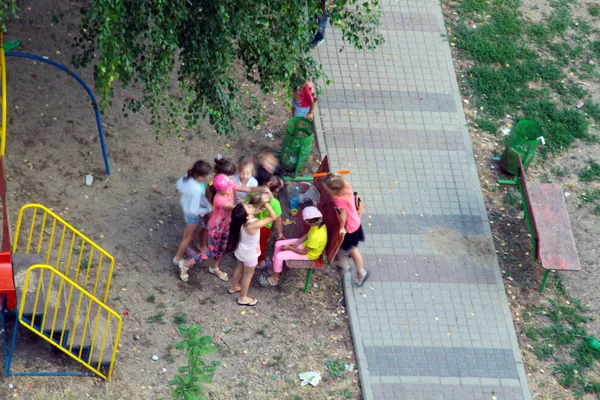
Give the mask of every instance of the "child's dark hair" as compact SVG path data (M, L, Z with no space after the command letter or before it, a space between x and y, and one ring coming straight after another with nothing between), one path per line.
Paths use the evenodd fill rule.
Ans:
M276 193L280 191L284 186L284 182L282 178L276 175L272 175L267 182L266 185L271 191L272 193Z
M236 165L232 162L224 158L220 154L214 159L215 165L215 173L219 174L220 173L230 176L234 175L236 173L237 169Z
M314 218L306 220L306 222L310 222L312 224L318 224L318 228L321 228L325 223L322 217L317 217L319 218Z
M231 217L231 221L229 231L229 236L226 248L226 252L230 252L235 251L239 243L241 236L241 230L244 224L246 223L248 214L243 204L241 203L236 205L232 211Z
M204 177L208 176L211 172L211 168L210 164L202 160L197 160L194 164L191 169L188 170L183 180L187 180L190 178Z

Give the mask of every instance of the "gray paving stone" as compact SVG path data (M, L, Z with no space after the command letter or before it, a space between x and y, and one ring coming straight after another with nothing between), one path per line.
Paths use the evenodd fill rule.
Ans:
M378 50L362 52L347 46L336 28L329 29L324 43L318 50L325 71L332 83L320 93L317 126L333 169L351 169L349 179L364 201L363 225L368 239L360 248L372 278L363 288L354 288L346 276L345 289L364 399L487 399L495 395L498 399L529 400L530 396L502 281L493 249L484 257L457 250L455 255L442 254L424 239L426 233L440 229L450 237L473 238L484 244L492 241L448 43L442 35L444 27L439 1L435 0L382 0L382 29L386 42Z

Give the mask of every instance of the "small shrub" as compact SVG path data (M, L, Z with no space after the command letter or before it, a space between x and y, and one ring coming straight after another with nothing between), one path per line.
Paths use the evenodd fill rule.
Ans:
M177 325L181 325L187 323L187 314L180 312L176 313L173 318L173 323L175 323Z
M579 177L580 181L584 182L588 182L598 180L600 180L600 165L593 160L589 160L588 163L589 164L587 168L580 172Z
M345 363L344 359L328 359L325 363L330 379L337 380L345 377Z
M214 373L219 364L218 360L209 362L203 360L203 356L217 352L212 337L201 335L202 327L197 325L188 327L179 324L178 328L184 339L175 345L175 349L185 351L187 364L178 368L178 374L168 384L173 387L172 398L178 400L205 400L204 391L201 383L212 383Z
M164 320L165 312L163 311L161 311L149 317L147 320L148 323L158 323L163 324L167 323Z
M151 295L147 297L146 301L151 303L155 303L156 299L155 295Z

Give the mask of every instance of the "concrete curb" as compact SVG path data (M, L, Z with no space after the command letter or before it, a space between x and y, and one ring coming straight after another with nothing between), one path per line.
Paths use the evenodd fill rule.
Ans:
M362 338L357 319L359 317L355 315L356 305L354 298L349 292L353 290L352 285L352 278L350 270L345 270L343 277L343 285L346 304L346 310L352 335L357 364L358 373L361 386L362 396L363 400L370 400L374 399L371 387L371 383L368 371L368 365L367 360L362 343ZM314 121L316 144L321 159L327 155L326 142L325 142L323 126L318 105L314 112ZM329 164L332 169L336 169Z

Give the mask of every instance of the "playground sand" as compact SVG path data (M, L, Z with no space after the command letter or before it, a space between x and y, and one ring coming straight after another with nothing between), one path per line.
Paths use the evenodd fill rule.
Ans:
M332 359L355 365L352 343L337 272L327 268L314 274L309 294L302 294L305 271L289 271L284 274L281 286L274 289L251 287L250 295L259 299L259 306L250 309L237 306L234 297L226 294L227 285L207 273L204 265L191 270L189 283L182 283L170 262L185 227L174 182L199 158L211 161L218 152L233 160L243 155L255 155L264 146L279 147L289 112L274 98L264 98L268 120L256 130L229 137L218 137L207 124L201 132L184 132L185 144L173 137L166 137L157 142L147 114L143 112L125 119L121 113L123 100L136 92L135 88L117 89L112 108L103 115L102 120L112 173L106 176L93 111L85 91L71 78L53 67L27 60L8 58L8 132L5 165L8 190L8 204L13 234L19 208L24 204L38 202L49 207L113 255L116 263L108 304L122 315L124 323L113 378L108 384L93 378L48 377L30 378L6 378L0 381L0 399L170 399L168 383L184 360L183 354L171 347L181 338L173 321L175 314L186 313L187 324L198 324L205 327L204 333L214 337L219 352L209 357L222 363L215 375L215 382L205 386L208 399L250 398L255 399L279 399L297 396L307 399L322 399L340 391L360 397L356 369L338 381L324 379L317 387L300 387L299 373L318 370L327 378L325 362ZM72 40L78 33L80 3L67 1L41 2L20 0L20 19L9 23L6 40L23 40L21 51L48 57L71 68ZM23 333L18 342L13 367L14 371L82 371L73 362L30 335ZM93 88L92 68L76 72ZM226 256L221 267L231 274L235 262ZM164 311L164 323L148 323L148 318ZM94 184L86 186L85 175L94 174ZM146 301L153 294L155 302Z

